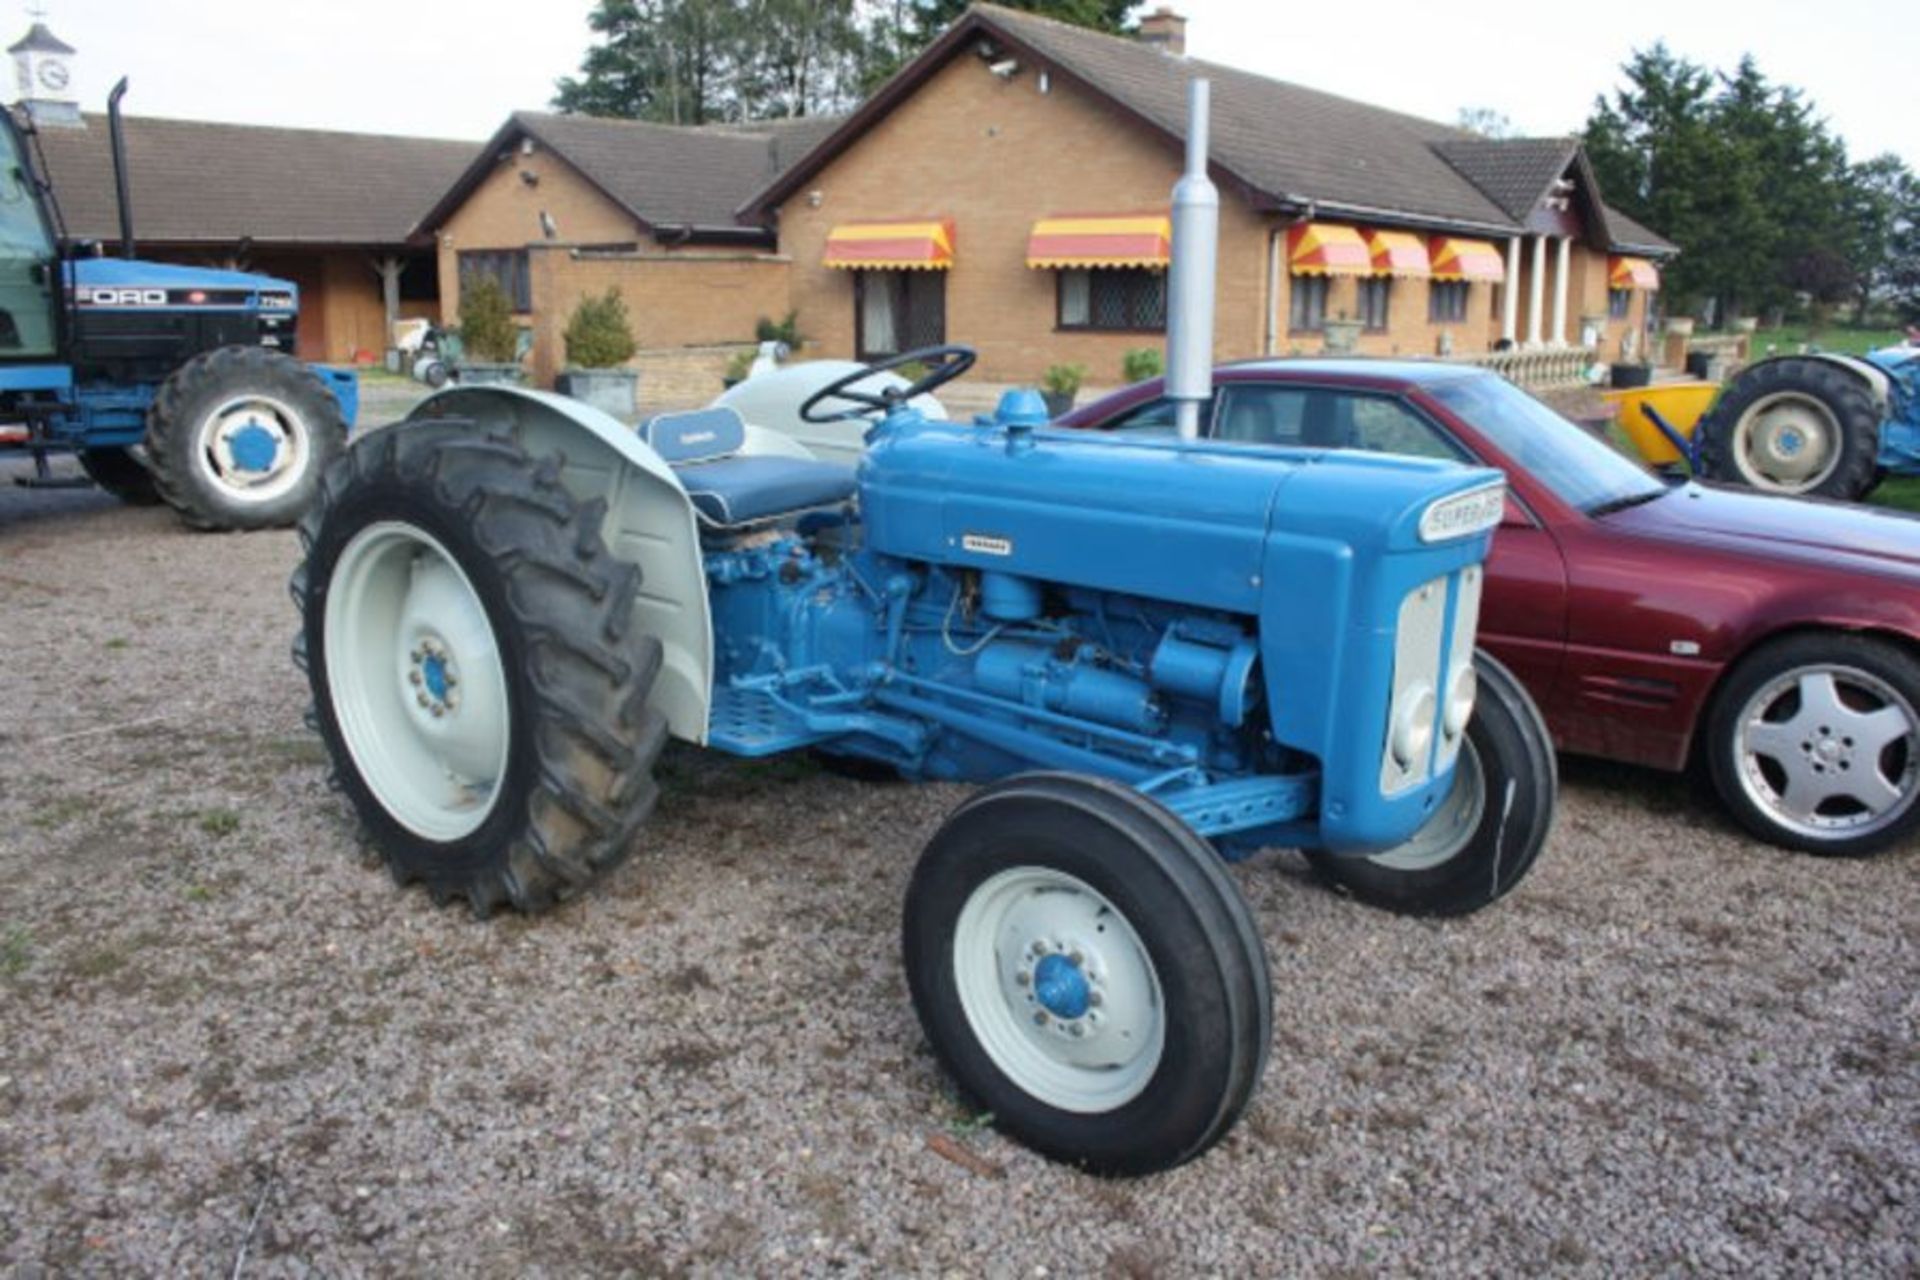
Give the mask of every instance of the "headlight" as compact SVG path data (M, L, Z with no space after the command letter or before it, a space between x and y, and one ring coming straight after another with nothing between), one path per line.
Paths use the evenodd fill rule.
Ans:
M1445 541L1481 533L1497 526L1503 517L1505 484L1495 483L1435 501L1422 514L1418 528L1418 536L1423 543Z
M1443 722L1443 732L1448 739L1458 738L1470 721L1477 692L1477 677L1472 665L1463 665L1456 670L1448 693Z
M1394 760L1402 770L1412 770L1423 764L1432 742L1435 711L1435 695L1431 687L1421 683L1405 691L1399 700L1400 708L1395 718L1391 739L1391 749Z

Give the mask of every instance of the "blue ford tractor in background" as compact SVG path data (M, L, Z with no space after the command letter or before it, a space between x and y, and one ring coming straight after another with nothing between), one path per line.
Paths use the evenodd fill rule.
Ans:
M121 224L121 258L105 258L67 236L45 165L34 155L34 129L1 111L0 125L0 453L29 453L36 468L19 483L46 488L86 482L54 476L49 457L72 452L91 481L131 503L168 502L188 523L205 528L242 529L292 524L311 502L322 468L342 451L357 408L358 386L354 375L302 363L293 357L298 294L291 282L249 273L135 260L119 110L124 79L110 97L109 114Z
M427 399L404 422L362 434L322 478L290 589L303 615L295 645L336 779L396 877L487 914L503 904L534 911L579 890L630 852L656 800L653 766L668 737L746 758L804 749L917 778L987 784L954 810L923 850L906 892L903 946L912 1002L938 1058L999 1127L1044 1153L1108 1174L1144 1173L1191 1159L1234 1125L1261 1077L1271 1035L1271 981L1256 922L1225 864L1268 846L1303 848L1319 873L1364 901L1407 912L1461 915L1501 898L1535 865L1554 813L1555 772L1546 726L1518 682L1474 647L1485 562L1505 494L1498 472L1418 459L1329 450L1249 450L1187 438L1143 442L1050 428L1036 392L1010 391L990 419L968 425L929 418L912 403L974 363L964 346L912 351L819 388L799 409L809 422L867 415L869 448L856 468L816 460L803 445L723 407L657 418L638 431L577 400L509 387L450 388ZM1204 82L1199 82L1187 176L1176 190L1174 270L1212 263L1213 191L1204 174ZM1204 401L1212 298L1189 278L1174 283L1177 368L1202 371L1172 393ZM876 373L916 361L927 370L914 384L871 391Z

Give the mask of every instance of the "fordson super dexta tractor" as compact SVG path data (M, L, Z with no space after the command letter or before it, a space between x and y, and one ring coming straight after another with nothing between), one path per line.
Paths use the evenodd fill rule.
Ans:
M298 302L294 284L266 276L135 260L119 116L123 80L110 99L109 116L120 205L122 259L95 257L66 235L51 185L29 146L35 135L0 111L0 452L30 453L37 469L21 483L47 488L77 483L53 476L48 457L73 452L90 479L129 502L167 501L190 523L204 528L247 528L291 524L310 503L321 469L342 450L358 401L354 376L306 365L292 357Z
M397 877L475 907L537 909L581 888L630 850L656 798L650 769L668 736L747 758L806 748L920 777L983 783L924 847L905 899L904 952L912 999L935 1052L998 1126L1043 1152L1112 1174L1158 1170L1196 1155L1232 1127L1261 1075L1270 1035L1270 979L1256 924L1225 864L1269 845L1302 848L1326 876L1363 900L1406 911L1461 914L1496 900L1525 875L1545 840L1554 802L1553 762L1540 716L1510 674L1473 650L1484 561L1504 497L1497 472L1381 455L1120 439L1048 428L1037 395L1012 391L990 421L928 421L906 401L965 372L973 353L947 346L908 354L930 370L911 387L871 396L862 369L808 398L806 416L871 415L870 449L856 470L815 461L800 444L717 409L657 418L640 432L564 397L504 388L448 389L399 424L364 434L324 476L291 590L304 615L296 647L339 782ZM1201 113L1175 204L1174 393L1206 397L1214 204Z

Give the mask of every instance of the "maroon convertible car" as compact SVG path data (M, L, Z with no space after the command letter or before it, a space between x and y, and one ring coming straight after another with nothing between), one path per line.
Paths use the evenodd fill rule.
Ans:
M1661 481L1530 396L1489 372L1439 363L1357 360L1284 360L1221 367L1202 429L1216 440L1259 446L1361 449L1478 461L1505 470L1511 489L1506 516L1495 538L1483 607L1482 644L1518 674L1543 710L1559 749L1675 770L1703 762L1719 796L1742 826L1773 843L1818 853L1863 855L1909 837L1920 815L1920 520L1866 508ZM1155 433L1172 431L1172 407L1158 379L1121 391L1067 415L1063 425Z

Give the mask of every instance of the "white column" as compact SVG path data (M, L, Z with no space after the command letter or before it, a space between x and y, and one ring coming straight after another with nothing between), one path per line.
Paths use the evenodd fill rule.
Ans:
M1517 235L1508 239L1506 255L1505 279L1502 297L1502 337L1510 346L1517 341L1518 302L1520 281L1520 249L1521 237Z
M1551 342L1556 346L1567 346L1567 310L1568 304L1571 237L1557 237L1556 246L1555 285L1553 306Z
M1542 345L1544 290L1544 280L1546 269L1546 237L1535 235L1532 246L1527 333L1527 346L1536 348Z

